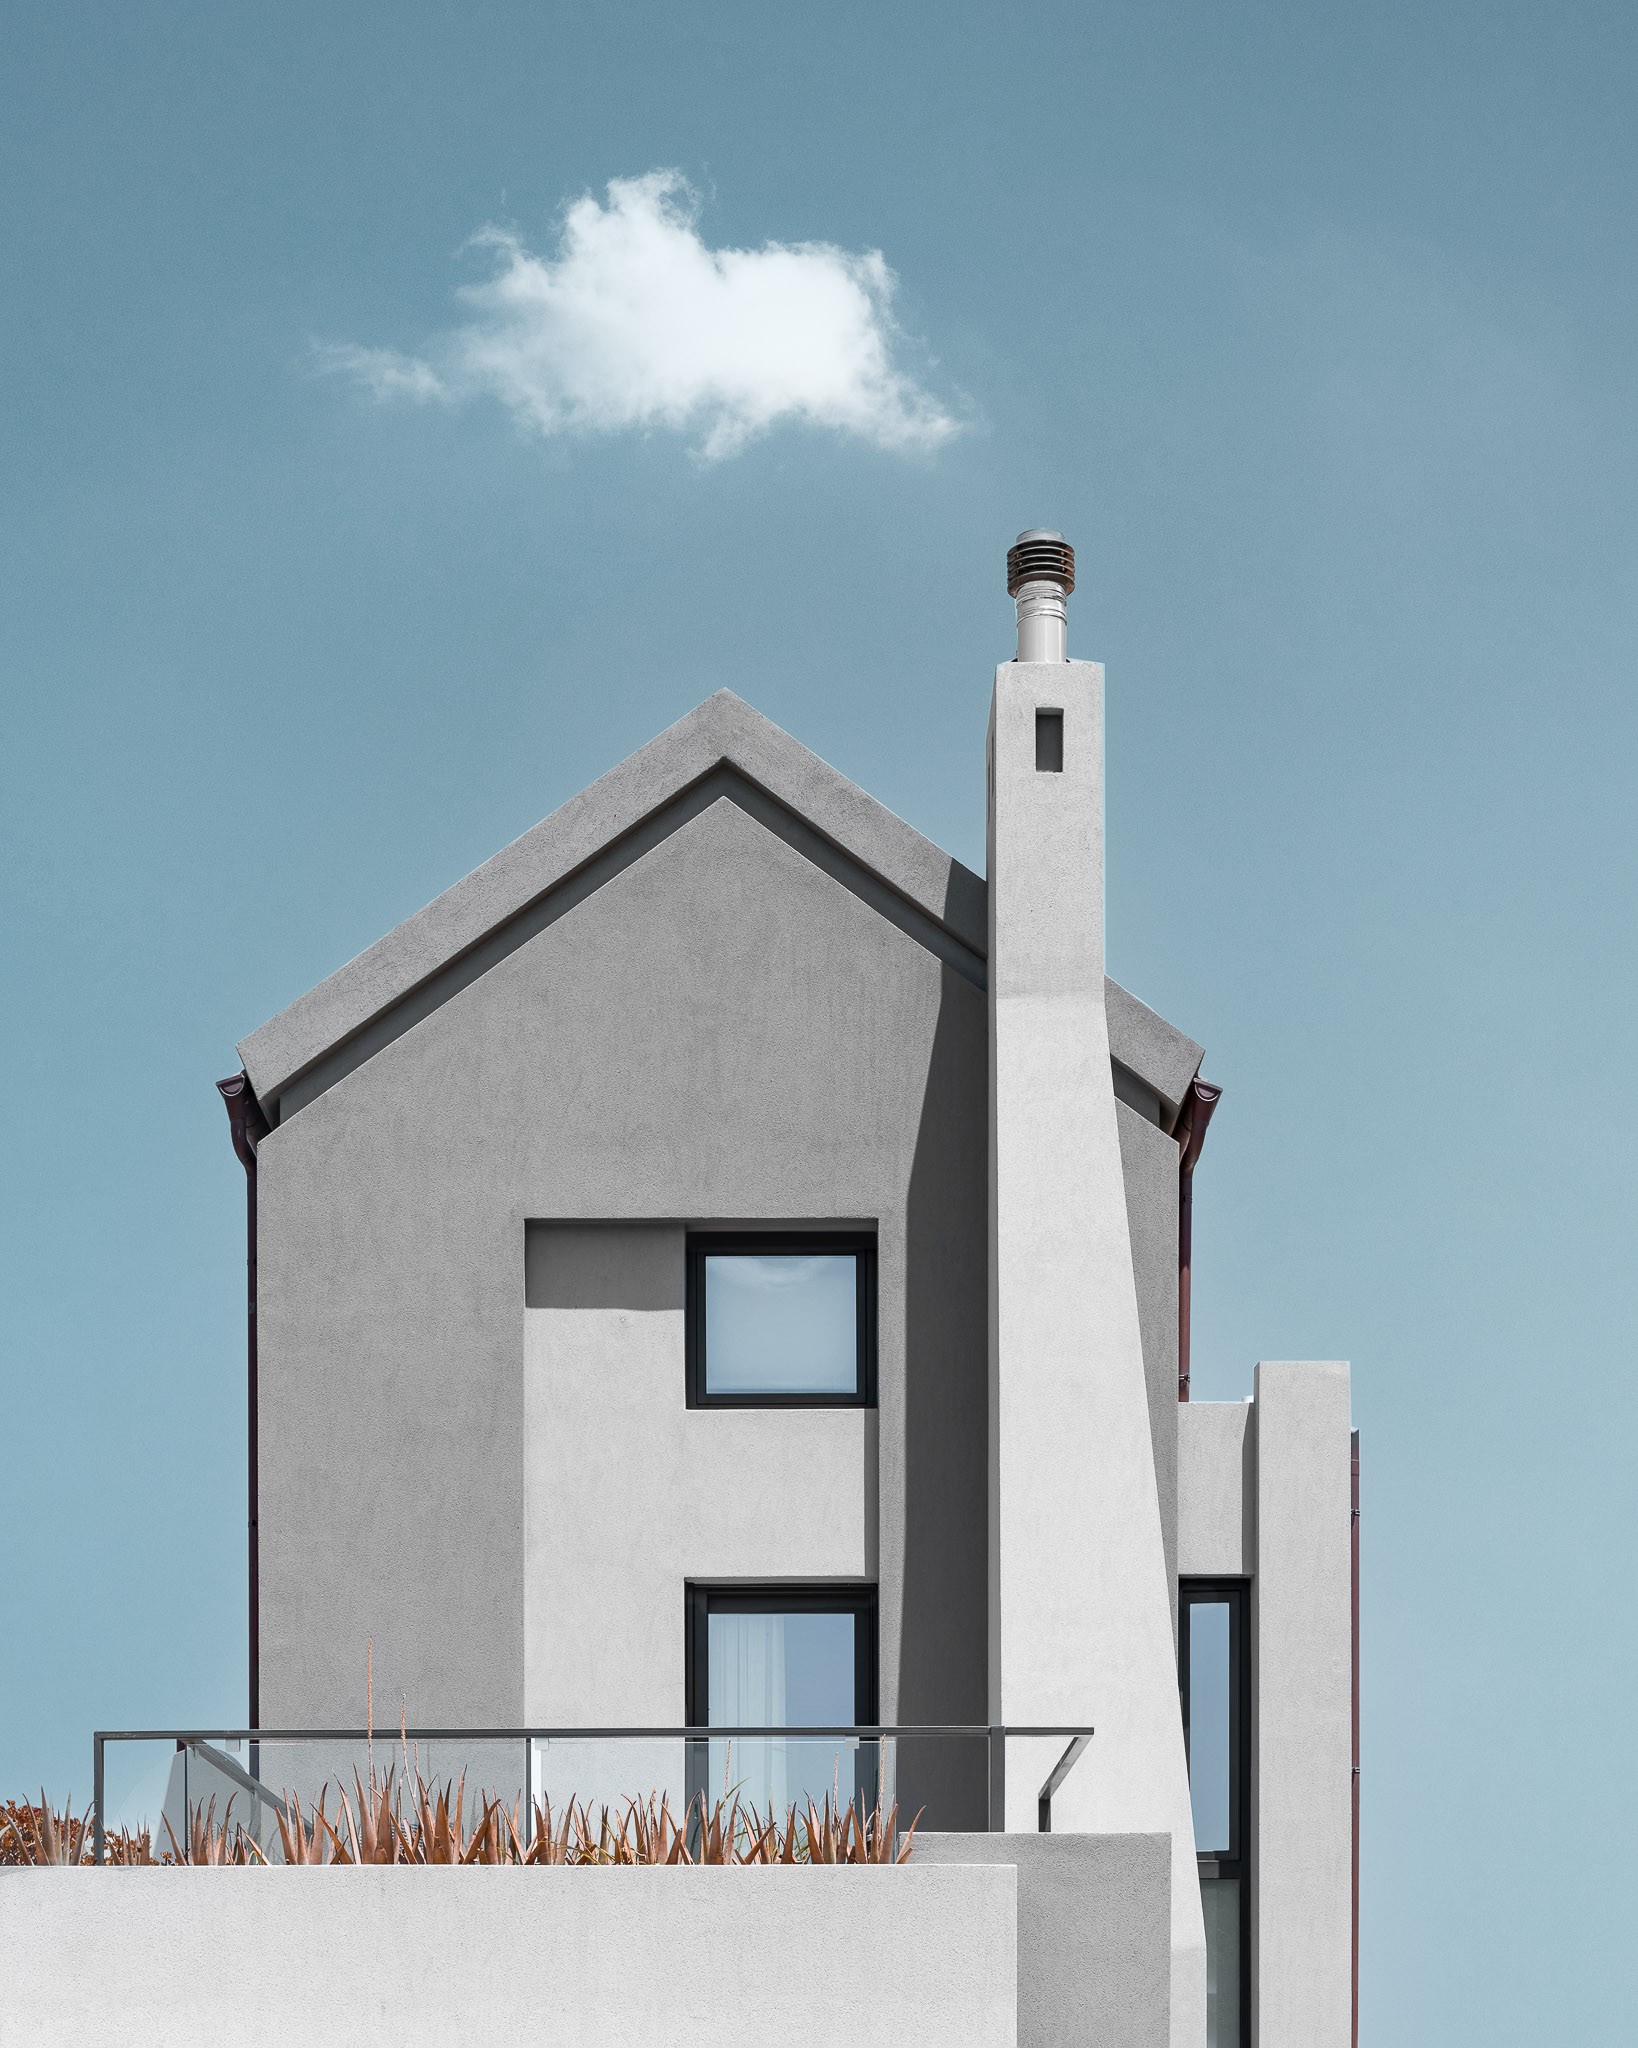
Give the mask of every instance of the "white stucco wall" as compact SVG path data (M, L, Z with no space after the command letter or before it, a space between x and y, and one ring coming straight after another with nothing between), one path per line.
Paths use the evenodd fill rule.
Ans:
M1178 1574L1183 1577L1252 1578L1255 1572L1255 1410L1252 1403L1190 1403L1177 1404L1178 1462Z
M1018 1974L1019 2048L1167 2048L1170 2040L1171 1923L1171 1837L1166 1835L1023 1834L917 1835L916 1857L954 1864L1012 1864L1018 1873Z
M1346 1364L1262 1363L1256 1374L1256 1685L1254 1722L1255 1850L1254 1992L1258 2048L1348 2048L1351 2019L1351 1808L1350 1387Z
M116 2040L136 2048L284 2048L447 2048L458 2042L635 2048L755 2048L790 2035L873 2048L1013 2048L1017 2038L1017 1870L910 1866L900 1869L599 1869L81 1870L0 1872L0 2048L75 2048Z
M997 671L990 738L992 1698L996 1718L1008 1723L1095 1723L1097 1740L1054 1804L1054 1829L1118 1833L1163 1830L1173 1838L1172 2042L1198 2048L1205 2031L1204 1941L1171 1628L1171 1590L1162 1532L1109 1051L1104 985L1102 669L1079 663L1004 665ZM1054 1745L1009 1743L1006 1824L1027 1829ZM1038 708L1063 712L1063 772L1037 771L1035 721Z
M690 1409L686 1406L684 1338L685 1234L680 1225L535 1225L530 1232L525 1334L525 1712L531 1726L677 1725L686 1720L684 1592L686 1581L774 1580L875 1582L877 1571L877 1415L874 1409ZM542 1779L549 1789L604 1797L683 1785L681 1744L567 1753Z

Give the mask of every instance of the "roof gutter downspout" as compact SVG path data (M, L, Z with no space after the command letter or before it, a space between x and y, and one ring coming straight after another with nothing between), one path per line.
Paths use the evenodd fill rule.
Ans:
M1192 1210L1194 1169L1204 1145L1207 1128L1223 1090L1197 1076L1190 1083L1175 1130L1181 1148L1180 1171L1178 1327L1178 1400L1186 1404L1190 1398L1192 1250Z
M244 1072L217 1083L228 1115L234 1151L246 1172L247 1258L248 1604L248 1728L259 1728L259 1427L257 1305L257 1148L270 1129Z

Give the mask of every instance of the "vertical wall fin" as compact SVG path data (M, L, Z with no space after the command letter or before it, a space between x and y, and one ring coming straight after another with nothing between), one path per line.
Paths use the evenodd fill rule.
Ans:
M1353 1898L1352 1473L1349 1367L1341 1362L1262 1362L1256 1368L1256 1915L1255 2036L1261 2048L1349 2048L1352 2032Z
M1007 1724L1090 1722L1099 1730L1090 1754L1053 1806L1056 1831L1169 1832L1173 1845L1173 2048L1200 2048L1205 2038L1204 1937L1178 1697L1171 1613L1108 1042L1104 992L1102 668L1085 662L1017 662L997 670L990 734L989 850L991 1077L990 1125L991 1405L991 1720ZM1010 1742L1006 1797L1008 1826L1033 1828L1035 1794L1053 1759Z

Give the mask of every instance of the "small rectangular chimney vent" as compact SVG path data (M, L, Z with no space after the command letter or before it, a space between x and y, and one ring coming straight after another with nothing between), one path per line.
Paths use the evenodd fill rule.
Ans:
M1064 763L1063 740L1063 710L1037 709L1035 716L1035 764L1038 772L1062 772Z

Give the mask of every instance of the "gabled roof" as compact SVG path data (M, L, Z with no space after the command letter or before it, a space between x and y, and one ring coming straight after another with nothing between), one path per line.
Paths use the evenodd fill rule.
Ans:
M987 884L731 692L722 689L253 1033L238 1049L251 1085L272 1121L297 1109L719 797L730 796L974 982L984 985L987 947ZM1151 1088L1172 1116L1201 1057L1200 1048L1110 982L1110 1030L1115 1057Z

